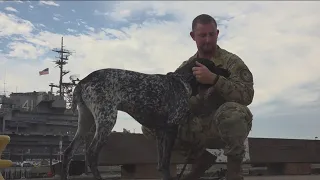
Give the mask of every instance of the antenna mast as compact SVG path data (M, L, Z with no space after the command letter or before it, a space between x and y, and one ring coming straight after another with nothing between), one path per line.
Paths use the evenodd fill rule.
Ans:
M4 77L3 90L3 95L6 96L6 70L5 68Z
M76 84L76 80L71 81L73 82L65 83L63 81L63 77L71 71L65 70L64 71L64 67L67 63L68 65L69 56L72 55L72 52L68 50L64 47L63 40L63 36L61 40L61 45L60 49L56 48L55 48L51 51L57 52L59 55L56 61L54 61L57 66L56 67L58 66L60 70L59 81L59 85L56 85L50 82L51 92L53 92L53 87L60 89L58 91L59 96L66 98L67 104L67 108L71 101L72 100L72 96L71 91L72 93L72 89Z

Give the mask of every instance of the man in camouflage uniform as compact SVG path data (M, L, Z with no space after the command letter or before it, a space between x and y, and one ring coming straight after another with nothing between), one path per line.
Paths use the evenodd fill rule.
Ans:
M250 71L243 61L236 55L221 48L217 45L217 41L219 32L216 21L209 15L203 14L196 17L192 23L192 31L190 35L197 45L198 52L188 60L182 63L181 67L189 61L196 57L206 58L210 59L217 65L229 70L231 74L229 78L220 77L215 74L210 72L206 67L198 63L193 69L194 74L199 82L212 85L210 89L204 93L200 93L190 99L190 105L197 116L187 124L180 127L178 137L174 147L181 150L186 155L190 155L195 161L191 173L186 176L183 180L194 180L198 179L215 163L216 157L206 151L206 142L207 138L221 138L225 143L224 153L227 157L227 180L241 180L243 179L241 166L245 151L244 142L251 130L252 124L252 115L247 106L253 101L254 92L253 85L253 77ZM154 130L142 127L143 134L148 138L155 138Z

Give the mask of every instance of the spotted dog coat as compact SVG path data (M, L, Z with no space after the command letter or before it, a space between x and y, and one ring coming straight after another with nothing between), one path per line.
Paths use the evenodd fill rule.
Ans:
M141 124L156 131L158 154L158 168L162 173L165 180L170 179L170 173L169 168L171 156L171 152L177 135L178 125L185 123L192 114L188 102L191 96L197 94L197 88L201 86L196 80L192 73L192 67L196 66L195 60L206 66L209 70L218 74L226 74L227 72L215 66L212 61L198 58L188 63L184 67L165 75L157 74L146 74L127 70L115 69L102 69L93 72L79 82L75 88L73 95L73 103L72 108L74 112L78 107L78 128L75 137L65 151L62 165L61 180L68 179L68 171L70 162L75 150L80 144L87 143L86 156L90 167L95 179L102 179L97 167L98 155L101 149L106 142L116 122L118 110L128 113L130 115ZM90 131L94 133L91 137L87 137Z

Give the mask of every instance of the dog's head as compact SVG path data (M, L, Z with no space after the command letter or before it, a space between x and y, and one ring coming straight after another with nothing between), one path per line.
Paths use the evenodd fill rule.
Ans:
M230 76L230 72L227 70L220 67L217 67L214 62L208 59L204 58L194 58L194 59L188 62L183 66L175 71L175 73L182 74L185 78L186 82L190 84L192 91L191 96L194 96L199 93L198 90L199 89L207 89L211 86L210 85L204 84L199 83L196 79L196 78L193 74L192 68L195 67L197 67L196 62L198 62L205 66L212 72L218 75L226 77L226 78Z

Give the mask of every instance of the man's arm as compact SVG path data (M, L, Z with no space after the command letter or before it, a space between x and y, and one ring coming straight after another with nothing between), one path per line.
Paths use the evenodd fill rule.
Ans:
M234 55L229 59L228 64L228 70L229 70L231 74L229 78L227 78L220 76L219 78L214 85L215 92L219 93L226 101L236 102L247 106L251 104L253 100L254 94L253 82L253 78L252 74L248 68L242 60L238 56Z
M182 63L175 71L181 68L185 65L191 60L193 59L191 59L192 57L189 59L182 62Z
M196 56L197 58L197 53L192 56L187 60L183 61L181 65L175 70L177 70L181 68L185 65L190 61L192 61Z
M188 61L188 60L184 61L182 63L175 71L183 67Z

